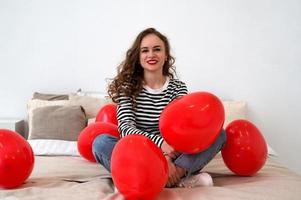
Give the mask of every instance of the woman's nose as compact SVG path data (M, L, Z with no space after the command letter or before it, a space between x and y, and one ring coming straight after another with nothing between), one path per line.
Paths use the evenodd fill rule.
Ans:
M149 57L153 57L155 55L154 52L155 51L150 50L148 55Z

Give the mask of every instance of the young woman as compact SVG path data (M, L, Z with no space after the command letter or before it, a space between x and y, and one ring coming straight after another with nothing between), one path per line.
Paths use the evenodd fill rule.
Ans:
M167 160L169 169L169 177L166 186L169 187L180 186L184 187L205 186L209 186L213 184L211 176L205 172L200 173L201 169L220 151L226 140L224 131L222 131L212 146L204 151L197 154L182 154L176 151L169 145L164 140L159 131L159 121L160 115L165 106L176 98L187 94L187 87L183 82L175 78L175 68L173 65L175 60L170 54L170 46L167 38L154 28L149 28L144 30L138 35L131 48L127 51L125 59L118 68L118 73L109 86L108 92L113 101L118 104L117 111L118 127L121 137L125 137L130 134L138 134L146 136L150 139L161 149ZM96 161L101 164L110 172L110 163L112 151L118 140L117 138L106 134L103 134L95 138L93 145L93 151Z

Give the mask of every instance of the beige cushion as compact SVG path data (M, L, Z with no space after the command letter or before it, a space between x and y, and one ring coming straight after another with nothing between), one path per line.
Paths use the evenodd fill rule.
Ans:
M48 94L36 92L34 92L32 100L33 99L46 100L50 101L59 100L68 100L69 98L70 97L66 94Z
M67 100L61 100L53 101L43 100L35 99L33 100L29 100L27 104L28 122L27 130L25 134L26 138L28 138L30 134L31 136L32 119L32 111L37 108L42 107L48 106L61 105L68 105L69 103L69 101Z
M112 102L111 99L107 98L99 98L87 96L80 96L76 94L69 94L69 97L70 105L81 105L84 109L87 116L87 118L92 118L96 117L97 114L100 109L100 108L109 103Z
M63 140L76 141L79 134L86 125L86 118L84 110L81 106L44 106L46 107L41 107L34 109L30 112L31 125L28 139L54 139Z
M60 105L68 105L69 103L69 101L67 100L61 100L51 101L35 99L33 100L28 101L27 105L27 109L29 113L30 112L34 109L41 107L49 106Z
M222 101L225 111L225 119L224 126L222 127L226 128L227 125L234 120L239 119L247 119L247 103L243 101Z

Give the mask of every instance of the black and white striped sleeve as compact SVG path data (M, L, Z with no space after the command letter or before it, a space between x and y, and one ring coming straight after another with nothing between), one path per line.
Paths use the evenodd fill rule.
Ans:
M178 80L174 80L174 92L172 97L172 101L173 100L177 98L188 94L188 92L186 84L183 82Z
M187 87L185 83L181 81L179 81L180 83L177 89L177 97L186 95L188 92Z

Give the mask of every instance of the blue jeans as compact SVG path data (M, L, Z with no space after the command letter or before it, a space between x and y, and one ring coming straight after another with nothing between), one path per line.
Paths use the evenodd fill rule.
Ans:
M196 154L182 154L174 160L174 164L187 170L188 176L193 173L197 172L203 168L223 147L226 141L226 135L224 130L222 130L219 135L215 141L210 147L203 151ZM114 147L118 141L118 138L107 134L101 134L94 139L92 146L92 150L95 158L97 162L101 164L110 172L111 170L110 164L111 162L111 158L112 152Z

